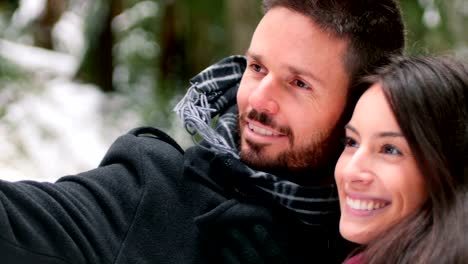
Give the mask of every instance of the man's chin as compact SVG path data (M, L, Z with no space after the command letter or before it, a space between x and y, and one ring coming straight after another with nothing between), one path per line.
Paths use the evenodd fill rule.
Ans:
M322 145L316 144L309 144L294 151L288 150L280 151L282 150L275 149L270 145L253 144L252 142L246 141L241 145L240 158L244 163L253 169L259 170L267 172L297 173L314 170L327 165L330 160L323 146L329 146L321 142Z
M279 170L283 171L287 171L288 167L287 162L283 159L279 158L281 155L273 153L268 153L271 151L266 147L261 147L257 146L253 147L248 146L241 149L240 157L243 163L244 163L253 169L262 171L267 172L278 172Z
M257 170L267 172L271 172L275 171L278 167L278 163L271 159L264 157L260 157L257 155L250 152L241 152L241 156L240 157L242 162L251 168Z

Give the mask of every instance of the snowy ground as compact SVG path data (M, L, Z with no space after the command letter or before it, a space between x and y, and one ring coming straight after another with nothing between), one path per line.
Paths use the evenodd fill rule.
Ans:
M93 87L75 84L66 81L54 80L45 84L41 92L31 93L26 95L8 107L6 114L0 121L0 178L12 181L24 179L32 179L44 181L54 181L59 175L72 174L96 167L111 143L118 135L124 133L132 127L141 123L136 114L129 112L124 113L119 119L112 122L106 118L106 112L102 105L119 104L119 99L106 96Z
M29 82L11 83L4 83L0 90L0 104L6 111L0 118L0 179L11 181L30 179L42 181L54 181L60 176L82 172L96 167L111 144L118 136L137 126L145 125L125 97L103 93L95 86L73 82L72 76L77 67L76 58L62 53L49 51L6 41L0 39L0 59L8 59L31 73ZM190 140L174 116L174 127L167 131L185 146L190 145Z
M126 98L104 94L93 86L74 83L67 80L60 80L56 79L44 83L41 90L22 95L20 99L9 105L6 113L0 120L0 179L11 181L30 179L42 181L54 181L60 176L82 172L96 167L111 144L118 136L137 126L144 125L138 115L130 110L125 110ZM185 147L191 144L178 120L174 120L174 127L166 131L177 139L181 145ZM8 89L3 89L0 98L8 96Z
M19 8L15 12L10 21L0 19L0 28L3 32L0 42L0 60L7 60L30 73L28 81L22 82L2 83L0 89L0 110L5 111L0 114L0 179L12 181L28 179L43 181L54 181L60 176L82 172L96 167L111 144L116 138L136 126L145 125L126 98L121 96L105 94L94 86L75 82L73 77L79 65L84 49L84 15L92 2L88 0L70 0L68 9L53 29L55 51L42 49L32 46L27 35L21 35L22 29L41 14L45 1L41 0L21 0ZM130 26L145 14L158 11L153 1L143 1L120 16L115 26ZM190 146L191 142L178 121L174 116L173 127L166 130L184 147Z

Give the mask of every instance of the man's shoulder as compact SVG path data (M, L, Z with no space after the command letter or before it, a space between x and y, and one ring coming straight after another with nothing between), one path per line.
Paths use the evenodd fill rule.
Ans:
M161 130L153 127L138 127L131 130L127 133L119 137L111 146L101 163L101 166L113 163L120 163L133 164L132 166L139 168L165 168L171 170L175 169L170 167L180 167L183 162L184 151L174 139Z
M157 144L158 146L163 145L169 145L166 147L172 148L181 154L184 154L184 151L180 145L170 136L162 130L154 127L144 126L146 127L138 127L131 130L126 134L136 137L137 141L143 141L140 143L149 143L149 145Z

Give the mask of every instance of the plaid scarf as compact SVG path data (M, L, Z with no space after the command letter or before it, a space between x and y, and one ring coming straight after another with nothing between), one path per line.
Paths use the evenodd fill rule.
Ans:
M337 192L334 185L326 186L302 186L269 173L253 170L240 161L237 146L238 137L237 132L238 112L236 102L236 95L242 75L246 67L246 59L242 56L230 56L204 70L191 80L191 86L183 99L176 105L175 110L184 123L186 129L192 136L199 135L204 141L198 145L230 161L224 162L236 170L236 177L247 176L241 180L249 182L261 195L269 197L281 205L297 214L300 220L307 224L314 225L322 225L335 223L339 217L339 208ZM217 118L215 128L212 127L213 118Z

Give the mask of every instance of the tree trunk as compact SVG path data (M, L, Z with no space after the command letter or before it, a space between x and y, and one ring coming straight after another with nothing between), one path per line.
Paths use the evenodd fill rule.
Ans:
M452 0L450 1L441 1L443 6L446 11L445 17L446 17L449 30L451 31L453 38L455 42L455 50L464 53L464 55L468 56L468 32L467 28L468 24L468 0Z
M86 51L81 65L76 77L80 80L98 85L101 90L105 92L109 92L114 91L112 80L113 80L113 58L112 54L113 44L113 36L111 27L111 23L114 17L121 13L123 7L122 0L100 0L93 3L98 6L95 8L96 12L89 15L87 21L87 31L88 47Z
M52 30L57 21L59 20L62 14L66 9L68 0L47 0L42 15L38 19L33 25L33 34L35 42L35 45L43 48L52 50L53 48Z
M226 0L226 14L228 34L227 37L227 41L230 47L230 52L233 54L245 54L245 53L249 46L252 35L261 17L261 5L260 1L252 1Z

